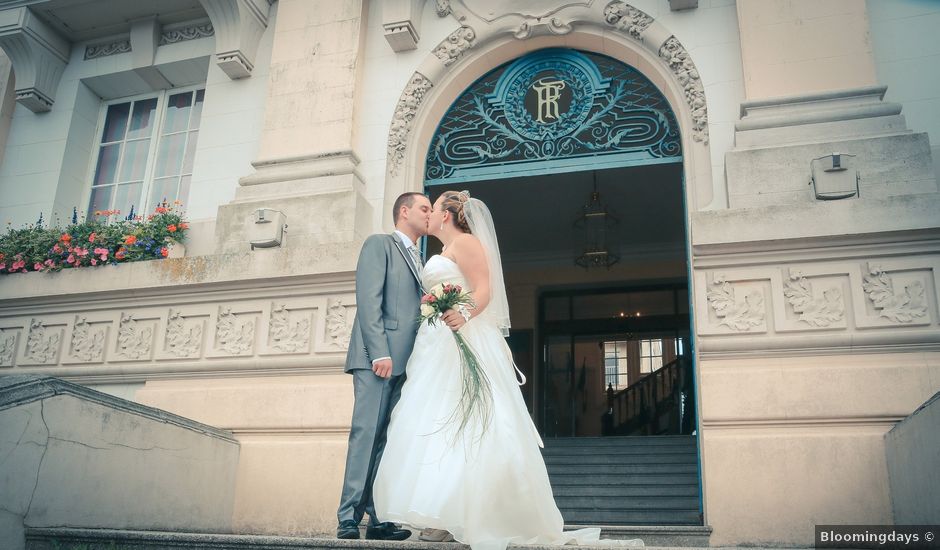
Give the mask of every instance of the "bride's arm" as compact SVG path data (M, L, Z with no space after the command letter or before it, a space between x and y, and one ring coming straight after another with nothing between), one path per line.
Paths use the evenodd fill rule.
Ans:
M480 314L490 302L491 293L490 288L490 281L488 264L483 247L478 239L472 235L466 234L455 239L452 245L455 261L467 280L472 289L471 294L475 307L469 310L471 318Z

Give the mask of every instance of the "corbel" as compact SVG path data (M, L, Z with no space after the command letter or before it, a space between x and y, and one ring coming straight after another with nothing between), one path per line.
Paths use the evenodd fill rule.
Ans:
M216 49L216 63L232 80L250 76L260 40L268 24L268 14L270 6L268 0L200 0L214 28Z
M53 106L58 85L69 59L71 44L40 19L27 6L0 11L0 46L11 60L15 76L15 100L35 113L50 111Z

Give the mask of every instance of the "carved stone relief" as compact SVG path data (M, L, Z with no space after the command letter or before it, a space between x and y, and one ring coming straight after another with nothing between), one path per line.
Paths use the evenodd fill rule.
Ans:
M396 108L391 125L388 143L388 153L390 172L393 176L398 174L403 160L408 136L415 116L420 105L427 93L434 86L425 76L419 73L415 73L404 90Z
M269 328L269 342L272 347L283 352L294 352L307 350L309 346L310 330L310 319L306 316L293 323L290 312L283 303L274 303L271 310Z
M214 36L215 32L212 24L206 21L205 23L195 24L166 31L161 34L159 45L164 45L207 37Z
M698 72L688 53L679 41L673 35L660 48L659 55L667 64L675 75L679 83L683 88L686 101L690 109L693 123L692 134L693 139L704 144L708 145L708 127L707 112L704 89Z
M86 47L84 55L84 60L89 60L132 51L131 50L131 44L129 38L125 38L106 43L91 45Z
M449 66L456 62L467 50L471 48L476 37L474 30L470 27L464 26L453 32L445 39L433 50L433 54L444 63L445 66Z
M84 316L77 316L73 326L69 352L69 355L82 361L102 361L105 342L106 331L103 329L94 329Z
M216 344L218 348L232 355L243 355L251 352L253 346L255 326L254 319L241 320L229 307L220 307L216 327Z
M450 4L450 0L436 0L436 12L439 17L446 17L452 13L451 5Z
M55 362L57 359L60 340L60 334L56 333L48 334L41 320L34 318L31 319L26 343L26 349L25 354L27 359L43 364Z
M11 331L0 330L0 367L8 367L13 366L13 361L15 352L16 334L15 332Z
M118 330L117 347L117 354L122 357L128 359L139 359L148 357L151 352L154 332L152 327L146 326L140 326L132 314L122 313Z
M868 263L868 273L864 276L863 290L877 311L880 316L900 324L906 324L927 316L927 304L925 294L925 287L921 281L914 281L908 284L904 285L902 289L895 289L894 282L890 276L886 274L880 265Z
M830 287L823 291L821 296L814 296L812 288L801 270L795 269L789 269L788 280L785 284L784 295L795 313L799 314L798 319L814 327L828 327L845 319L845 308L842 290L836 286Z
M165 337L165 351L177 357L184 358L198 357L202 344L202 324L197 322L188 322L178 309L171 309L168 316Z
M347 309L342 300L337 298L335 299L330 299L328 303L326 318L326 330L330 342L334 345L344 349L348 348L351 334L351 326Z
M637 40L641 40L643 32L653 23L654 19L647 14L623 2L613 2L604 9L604 16L607 23L613 26Z
M725 278L724 273L715 273L711 287L707 292L706 298L719 320L719 326L725 326L735 331L744 332L763 325L765 321L765 311L763 294L759 290L753 289L746 293L743 300L738 300L735 295L735 288Z

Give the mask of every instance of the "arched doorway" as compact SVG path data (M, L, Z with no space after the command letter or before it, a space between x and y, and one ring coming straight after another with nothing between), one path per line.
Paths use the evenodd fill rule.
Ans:
M422 180L432 200L448 189L467 190L490 206L499 236L513 321L510 345L518 365L532 382L522 391L546 443L546 457L560 506L568 524L702 524L695 428L694 385L688 287L686 211L684 202L682 142L676 118L661 91L636 69L603 54L549 47L497 66L464 90L441 118L427 151ZM632 508L617 505L622 496L631 496ZM572 449L588 449L590 456L580 457Z

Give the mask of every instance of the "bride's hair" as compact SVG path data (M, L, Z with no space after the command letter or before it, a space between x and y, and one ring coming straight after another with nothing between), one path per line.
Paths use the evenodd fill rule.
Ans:
M465 233L472 233L465 215L464 206L470 197L468 191L445 191L442 195L441 207L451 213L456 227Z

